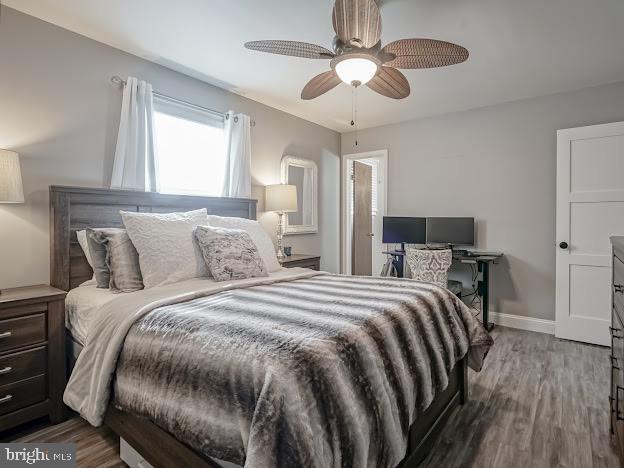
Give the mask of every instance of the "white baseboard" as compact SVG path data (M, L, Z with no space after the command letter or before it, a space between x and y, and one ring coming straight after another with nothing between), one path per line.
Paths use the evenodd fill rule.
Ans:
M507 327L542 333L554 335L555 331L555 322L551 320L540 319L536 318L522 316L507 314L490 311L489 314L490 320L496 324Z

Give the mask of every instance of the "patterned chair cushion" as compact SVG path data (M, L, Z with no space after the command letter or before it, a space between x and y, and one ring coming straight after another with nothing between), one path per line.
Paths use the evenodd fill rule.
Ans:
M420 281L432 283L442 287L447 288L448 280L448 270L452 261L452 253L450 249L440 250L431 250L411 248L407 248L406 256L408 265L412 273L412 278Z

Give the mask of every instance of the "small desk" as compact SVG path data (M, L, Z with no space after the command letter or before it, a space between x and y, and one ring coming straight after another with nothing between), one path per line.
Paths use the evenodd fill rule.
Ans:
M483 324L485 328L489 331L494 328L494 324L489 321L489 307L490 287L489 283L490 271L490 265L497 263L504 254L497 252L482 252L474 251L472 255L467 255L460 252L453 252L453 261L465 264L476 264L479 273L481 273L481 279L477 284L477 292L481 299L481 309ZM382 252L393 257L395 267L399 278L404 276L404 262L405 252L392 250Z

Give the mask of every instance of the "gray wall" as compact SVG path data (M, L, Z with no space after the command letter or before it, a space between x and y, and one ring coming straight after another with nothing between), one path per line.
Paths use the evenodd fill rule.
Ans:
M566 128L624 120L624 83L517 102L361 131L357 149L353 146L354 134L344 134L342 140L342 154L388 148L389 152L389 215L473 216L478 219L478 248L505 252L506 260L493 270L494 301L489 309L504 313L555 320L555 217L556 129Z
M285 154L314 159L319 166L319 210L320 234L289 236L284 243L293 246L295 252L322 254L322 267L334 272L338 270L339 228L339 170L340 134L162 67L4 7L0 35L0 148L15 150L21 154L26 205L0 205L0 288L49 282L48 185L55 184L100 187L107 186L110 179L121 104L121 89L110 83L111 75L136 76L151 82L159 92L221 111L231 109L249 114L258 123L252 131L252 173L255 198L263 198L262 186L280 181L280 160ZM273 213L261 214L260 220L271 234L275 233L276 217Z

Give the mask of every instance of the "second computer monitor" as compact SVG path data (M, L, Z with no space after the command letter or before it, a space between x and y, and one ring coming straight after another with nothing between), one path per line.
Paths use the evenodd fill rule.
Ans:
M428 217L426 220L426 240L427 244L447 244L461 246L474 246L475 242L475 237L474 218L470 217Z

